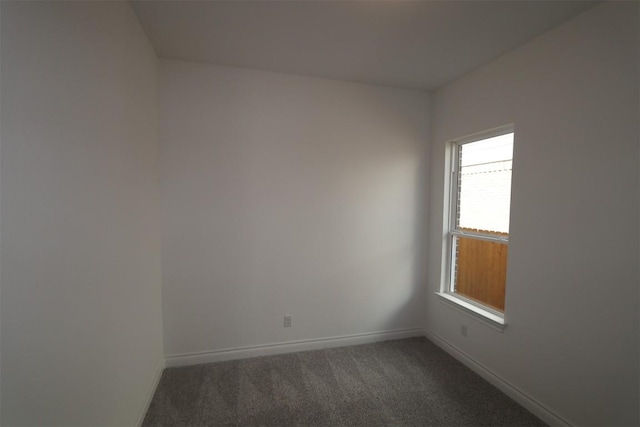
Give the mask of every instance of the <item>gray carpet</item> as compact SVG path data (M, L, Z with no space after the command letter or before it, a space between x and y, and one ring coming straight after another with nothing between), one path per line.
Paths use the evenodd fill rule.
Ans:
M142 426L205 426L228 425L253 426L291 426L295 425L326 426L356 425L367 426L541 426L545 424L505 395L425 338L413 338L371 344L199 365L165 369Z

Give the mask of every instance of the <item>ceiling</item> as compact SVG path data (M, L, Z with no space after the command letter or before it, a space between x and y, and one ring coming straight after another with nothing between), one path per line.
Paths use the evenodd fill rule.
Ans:
M135 11L158 55L165 58L200 62L415 89L433 90L463 75L593 6L597 2L571 1L303 1L193 1L181 0L167 1L132 1Z

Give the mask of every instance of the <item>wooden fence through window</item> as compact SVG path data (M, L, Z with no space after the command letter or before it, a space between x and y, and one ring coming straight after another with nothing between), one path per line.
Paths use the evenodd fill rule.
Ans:
M456 282L455 286L456 292L471 299L476 300L497 310L503 312L505 304L506 273L508 250L508 244L465 237L459 237L457 241L456 272ZM508 233L500 233L490 232L494 235L508 236ZM477 232L480 230L464 230Z

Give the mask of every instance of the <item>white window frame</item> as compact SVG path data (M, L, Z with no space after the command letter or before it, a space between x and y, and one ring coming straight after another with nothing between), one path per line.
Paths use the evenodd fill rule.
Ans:
M445 217L445 237L443 245L443 269L440 290L436 294L444 301L464 313L472 316L491 327L502 332L506 325L505 317L503 313L488 306L455 293L451 289L455 279L454 275L455 249L455 237L469 237L508 244L508 237L494 236L479 233L465 232L457 229L456 223L459 175L458 170L458 149L462 145L506 134L515 133L514 124L507 125L459 138L448 142L448 161L445 197L447 197Z

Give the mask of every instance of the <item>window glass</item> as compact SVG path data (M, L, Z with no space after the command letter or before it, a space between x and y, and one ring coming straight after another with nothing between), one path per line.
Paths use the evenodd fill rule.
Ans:
M453 295L497 315L504 312L505 304L511 189L511 179L514 135L511 127L492 134L484 133L477 137L454 142L454 152L451 201L452 215L450 234L450 279L448 283L448 292Z
M459 189L457 229L478 230L489 232L508 233L509 227L512 158L513 148L513 133L510 133L458 146L459 176Z

